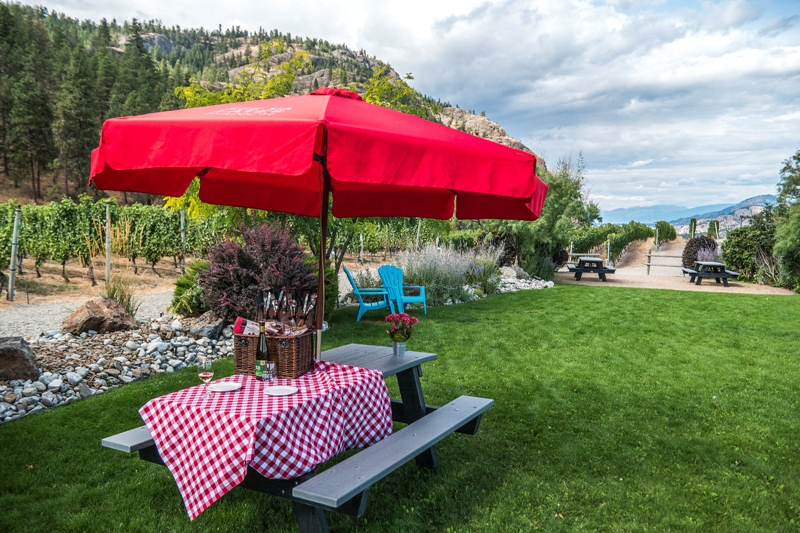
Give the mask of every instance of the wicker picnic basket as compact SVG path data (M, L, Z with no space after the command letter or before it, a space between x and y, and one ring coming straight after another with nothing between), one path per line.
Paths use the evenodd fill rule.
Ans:
M303 375L313 368L314 360L314 340L313 331L309 330L299 336L267 336L267 340L269 359L275 363L277 377L294 379Z
M266 336L269 360L274 361L277 377L293 379L301 376L313 368L314 358L314 347L313 332L310 330L298 336ZM236 334L234 338L234 365L236 374L255 376L255 363L258 341L258 335L240 335Z
M255 362L258 343L258 336L254 335L246 335L234 334L234 374L255 376Z

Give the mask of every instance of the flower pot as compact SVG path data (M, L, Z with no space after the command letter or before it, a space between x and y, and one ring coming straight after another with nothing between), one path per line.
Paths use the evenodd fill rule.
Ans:
M404 356L406 352L406 342L398 342L392 341L393 356Z

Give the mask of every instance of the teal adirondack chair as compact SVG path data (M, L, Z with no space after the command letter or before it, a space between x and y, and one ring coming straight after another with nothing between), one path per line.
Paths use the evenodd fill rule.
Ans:
M405 312L405 305L409 303L423 303L424 314L427 314L427 308L425 286L403 286L403 271L398 267L391 265L383 265L378 268L378 272L384 285L389 291L389 299L394 301L400 313ZM408 295L404 293L406 289L416 290L420 293L417 295Z
M355 295L359 303L359 308L356 322L360 321L365 312L370 310L389 309L391 313L394 313L394 305L389 297L389 293L386 287L374 288L358 288L350 272L346 267L342 266L343 269L353 289ZM365 302L363 296L381 296L383 299L373 302Z

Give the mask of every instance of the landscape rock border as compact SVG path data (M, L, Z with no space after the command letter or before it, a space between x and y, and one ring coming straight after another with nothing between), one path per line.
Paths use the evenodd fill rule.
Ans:
M35 379L0 381L0 424L21 418L29 414L68 404L153 375L177 371L194 363L200 355L216 360L233 354L233 332L230 326L223 328L219 339L183 334L187 329L181 320L167 313L155 321L136 330L101 334L92 330L77 336L54 329L43 332L37 339L31 339L29 343L36 356L36 365L43 372Z

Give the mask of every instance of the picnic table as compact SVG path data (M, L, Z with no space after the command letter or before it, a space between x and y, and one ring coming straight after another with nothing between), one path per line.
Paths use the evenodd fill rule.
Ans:
M728 279L734 279L738 277L739 273L733 271L727 270L724 263L708 261L694 261L694 269L682 268L682 273L690 275L690 283L694 283L699 286L703 278L711 278L715 279L717 284L723 283L724 287L729 287Z
M574 273L576 281L580 281L583 273L597 273L602 282L607 282L606 274L614 274L616 269L615 268L604 265L602 259L598 257L580 257L577 265L573 264L569 264L567 265L569 272Z
M419 467L438 468L438 461L434 445L453 432L477 434L482 413L494 404L491 399L462 396L441 407L426 405L420 379L422 375L421 365L436 359L436 354L421 352L407 352L402 356L394 356L390 347L351 344L323 352L319 368L335 372L354 367L359 371L343 378L348 383L357 381L352 375L364 374L363 382L370 383L369 371L379 371L383 377L396 376L401 400L389 400L391 421L405 423L406 427L380 439L375 443L324 471L313 470L296 477L276 478L265 477L264 471L278 470L286 465L271 465L276 456L286 455L286 447L279 444L267 444L269 435L259 435L246 474L238 484L244 487L291 500L301 533L323 533L328 531L325 510L360 517L365 512L370 487L375 483L413 458ZM171 460L170 471L175 470L173 453L194 446L195 442L176 441L175 436L162 440L153 436L146 425L103 439L102 446L126 452L138 451L141 459L163 465ZM351 416L347 428L358 424L368 429L355 432L368 438L381 433L380 406L376 407L376 387L373 381L370 387L350 390L351 402L345 405L343 416ZM359 400L375 412L375 422L359 415L361 410L353 405ZM320 434L318 446L323 447L331 440L330 435ZM310 420L306 424L314 426L311 409L300 416ZM251 377L235 376L220 381L240 378L252 387ZM253 413L256 405L236 406ZM252 400L262 407L264 398ZM182 479L173 472L180 489ZM297 380L315 378L307 374ZM155 398L143 410L151 404L160 405ZM218 451L228 452L231 447L225 447ZM276 445L280 449L263 449ZM191 391L187 389L169 396ZM218 416L231 416L226 412Z

